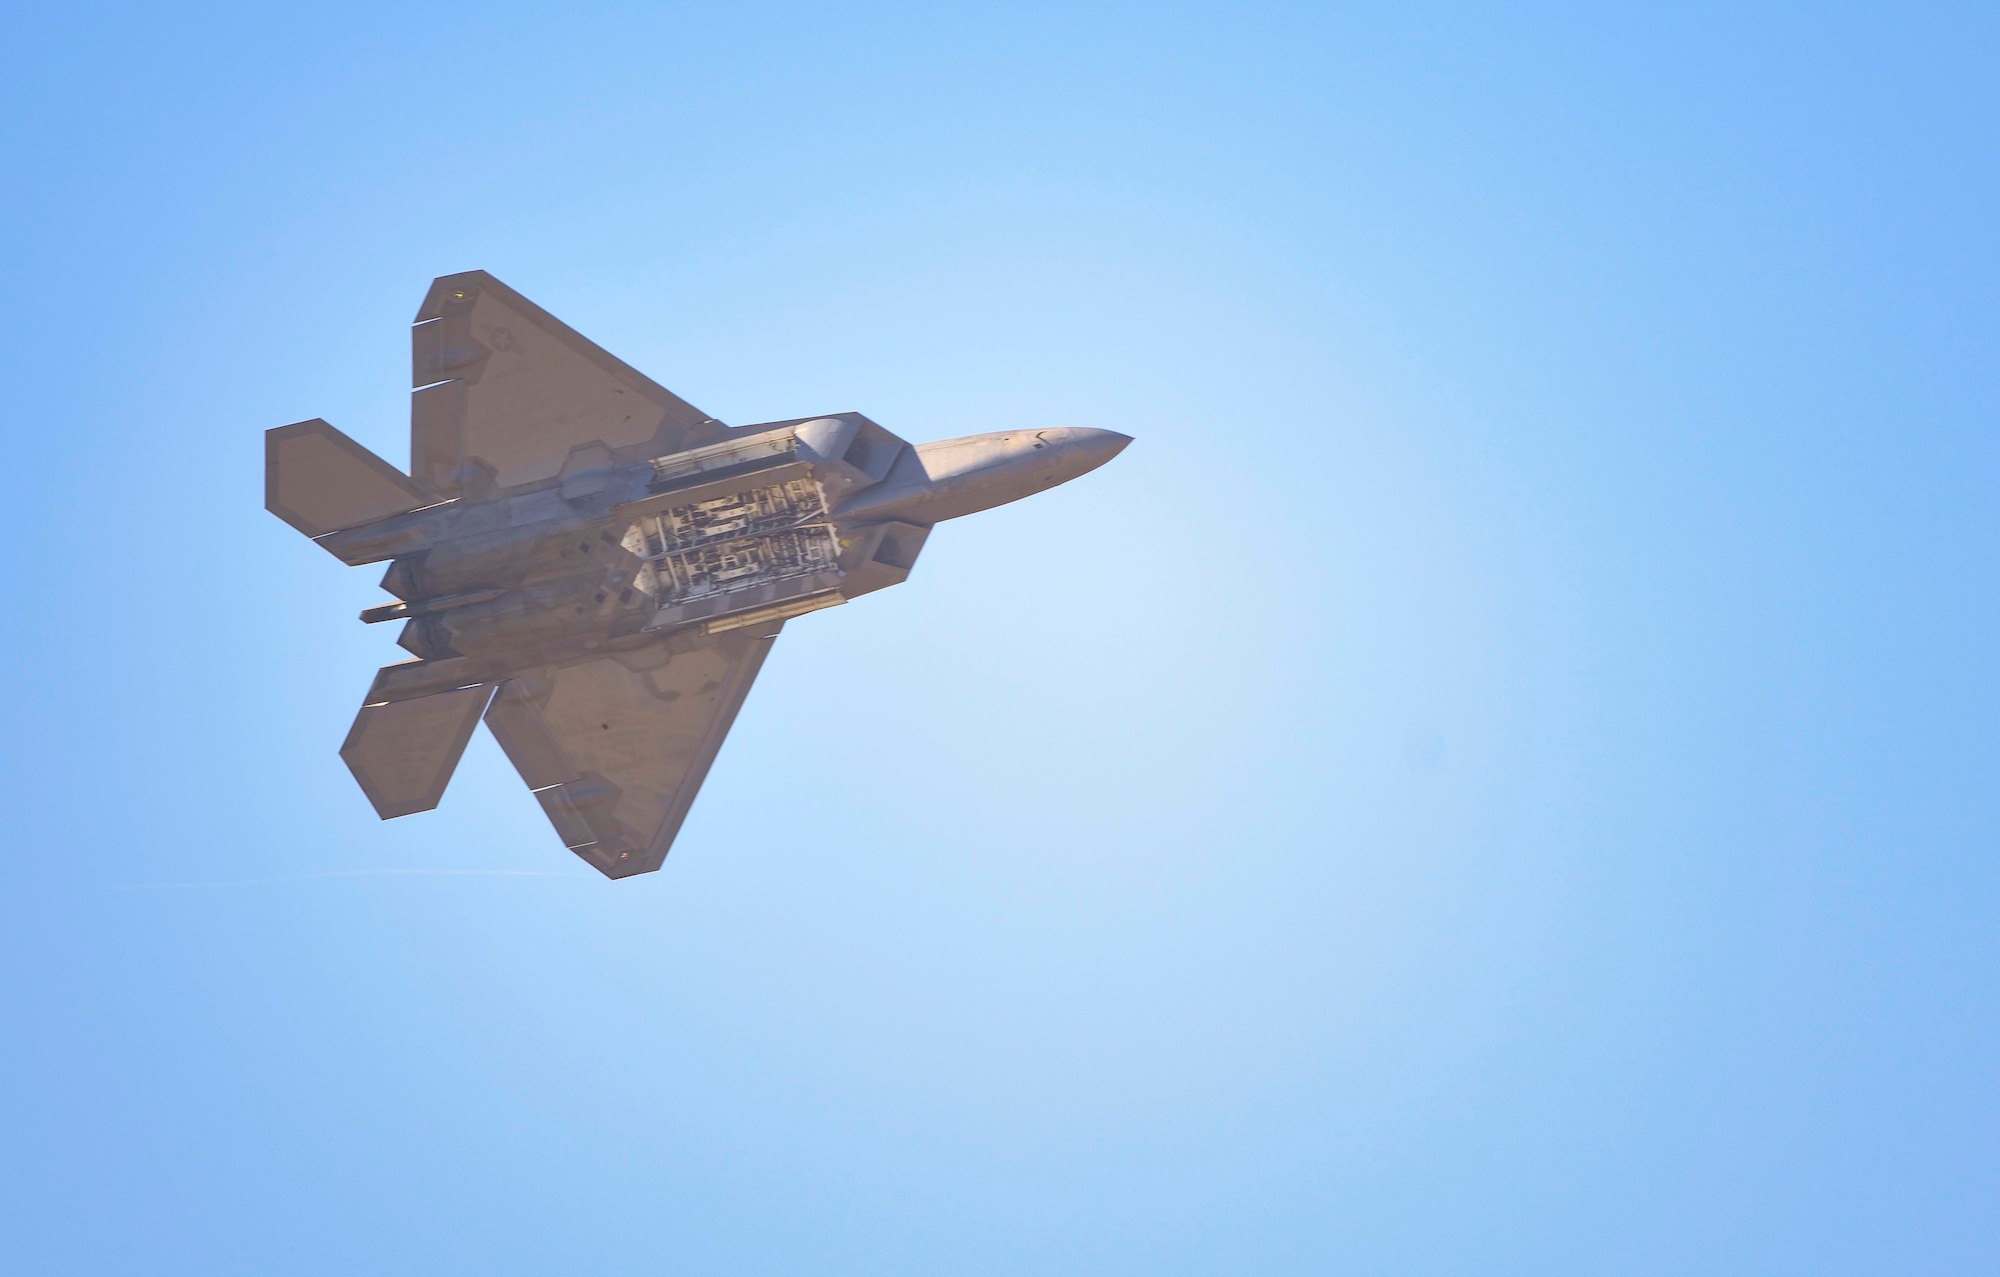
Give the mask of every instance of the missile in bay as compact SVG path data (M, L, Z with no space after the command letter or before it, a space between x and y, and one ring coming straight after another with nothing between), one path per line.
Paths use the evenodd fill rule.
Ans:
M381 585L395 601L363 611L363 622L401 621L398 643L416 658L380 669L339 752L381 818L434 809L480 719L485 722L569 849L612 879L658 870L773 642L787 621L905 581L935 524L1035 494L1101 466L1131 441L1114 431L1078 428L1019 429L913 445L859 413L845 412L730 428L604 351L485 271L437 278L414 325L411 469L405 474L317 418L266 432L266 508L347 564L388 563Z

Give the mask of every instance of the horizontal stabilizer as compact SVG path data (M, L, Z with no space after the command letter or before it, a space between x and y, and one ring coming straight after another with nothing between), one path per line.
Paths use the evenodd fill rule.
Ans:
M266 508L309 537L317 538L435 503L439 498L323 420L315 419L266 431Z
M363 706L340 752L380 817L386 820L436 807L493 692L492 684L481 684L408 700Z

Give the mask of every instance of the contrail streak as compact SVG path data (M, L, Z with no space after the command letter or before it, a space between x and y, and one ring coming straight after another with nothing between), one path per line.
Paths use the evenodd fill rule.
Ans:
M582 874L563 872L489 869L417 868L385 868L327 871L272 877L204 881L119 884L115 890L160 890L281 884L333 879L394 876L467 876L564 878L582 882L594 881Z

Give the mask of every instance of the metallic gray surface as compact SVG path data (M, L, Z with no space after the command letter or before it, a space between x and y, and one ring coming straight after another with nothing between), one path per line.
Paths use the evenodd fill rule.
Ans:
M907 580L933 524L1019 499L1096 469L1131 441L1111 431L1065 428L997 432L913 446L857 412L729 429L628 367L483 271L435 280L413 330L412 475L405 475L318 419L266 432L266 507L348 564L388 562L381 586L396 600L362 612L363 622L400 621L398 643L417 659L380 670L341 753L383 819L436 807L480 712L568 847L611 878L659 868L783 622Z

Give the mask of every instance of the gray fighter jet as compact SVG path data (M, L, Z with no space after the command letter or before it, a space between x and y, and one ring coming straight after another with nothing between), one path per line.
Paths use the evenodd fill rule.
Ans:
M434 809L481 716L572 851L613 879L659 869L769 649L785 621L906 580L934 524L1037 493L1104 464L1131 440L1097 429L1025 429L912 445L857 412L730 428L689 405L483 271L436 279L413 327L412 473L406 475L317 418L266 432L266 508L349 565L389 561L381 586L399 601L363 611L363 622L404 621L398 642L418 659L380 669L340 753L382 819Z

